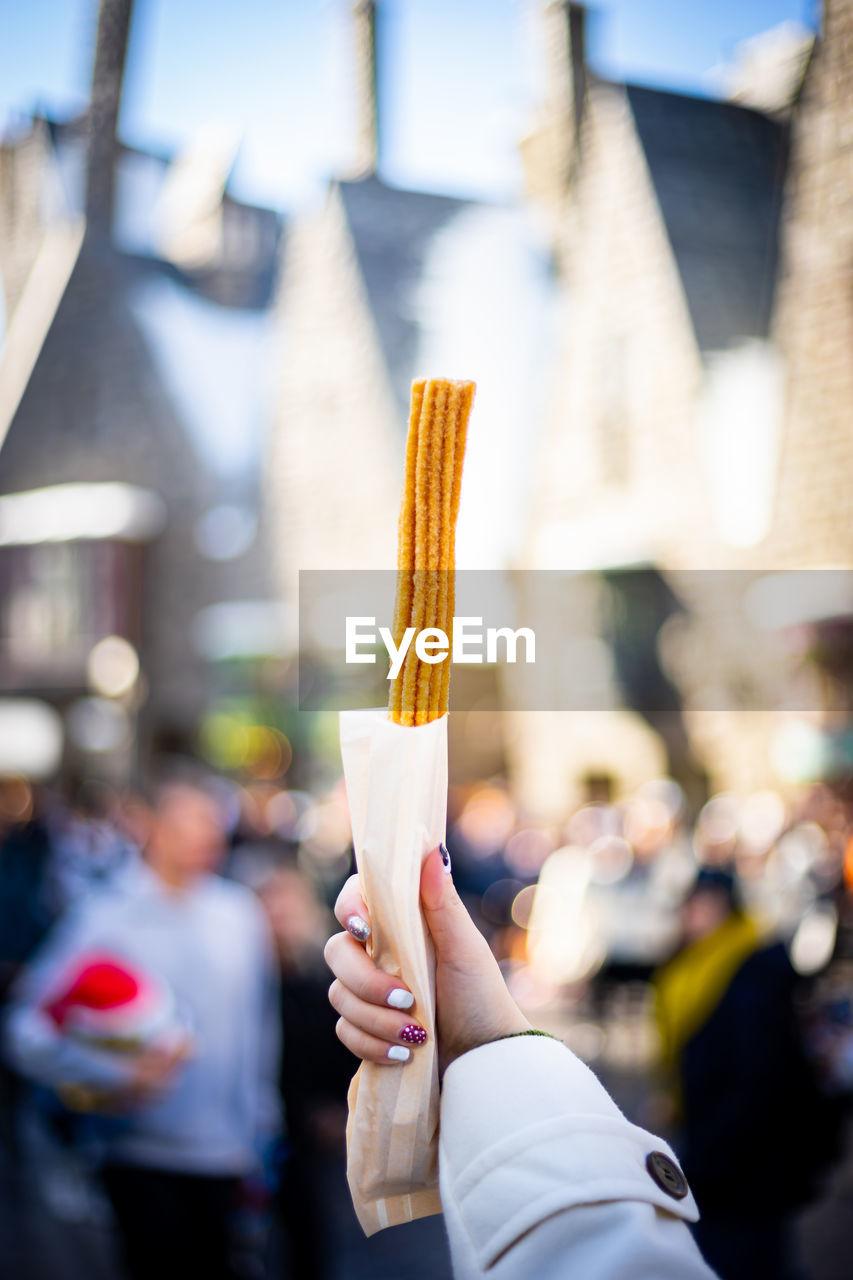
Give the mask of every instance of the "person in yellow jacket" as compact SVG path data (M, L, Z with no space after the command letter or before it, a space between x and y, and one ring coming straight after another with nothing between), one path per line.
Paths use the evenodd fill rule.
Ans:
M675 1099L679 1133L675 1143L701 1212L693 1231L705 1257L723 1280L793 1280L797 1276L791 1214L815 1194L819 1175L832 1156L834 1111L821 1094L815 1069L806 1054L797 1016L798 979L783 943L766 938L742 906L735 881L725 869L702 869L683 906L683 943L676 955L653 976L663 1060Z

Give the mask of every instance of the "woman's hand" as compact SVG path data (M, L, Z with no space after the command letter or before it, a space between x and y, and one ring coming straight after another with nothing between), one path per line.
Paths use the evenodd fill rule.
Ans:
M460 900L437 848L426 857L421 875L421 901L436 953L436 1007L440 1072L469 1049L532 1028L508 992L494 955ZM388 1065L407 1061L427 1035L418 1021L413 997L400 981L379 971L362 946L369 932L368 913L360 892L358 877L353 875L344 886L335 905L335 916L347 931L333 936L326 945L325 959L335 975L328 998L341 1016L337 1025L338 1037L357 1057Z

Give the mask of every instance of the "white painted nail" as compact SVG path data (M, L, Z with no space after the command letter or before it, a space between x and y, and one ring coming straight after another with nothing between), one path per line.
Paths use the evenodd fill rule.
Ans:
M393 989L386 998L386 1002L390 1007L402 1010L406 1010L412 1007L414 1003L414 996L409 992L402 989Z
M389 1047L387 1054L389 1060L400 1062L405 1062L409 1060L410 1056L410 1050L402 1046L394 1045Z

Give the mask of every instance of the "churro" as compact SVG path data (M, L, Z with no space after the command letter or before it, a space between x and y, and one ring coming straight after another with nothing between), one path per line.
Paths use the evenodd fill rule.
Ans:
M440 574L440 588L444 586L443 620L439 625L451 637L455 604L455 553L456 529L461 493L462 469L466 447L468 423L476 384L469 382L460 384L460 401L454 421L453 455L454 459L452 483L449 487L449 502L446 518L449 534L446 565L439 566L447 571ZM437 667L437 686L435 704L430 704L430 720L447 712L449 699L450 660Z
M395 644L399 646L408 627L414 627L416 634L428 628L438 628L451 639L454 602L455 539L468 420L473 399L474 383L432 379L413 382L406 456L405 484L399 522L397 590L393 626ZM392 682L388 716L399 725L419 725L441 717L448 709L450 655L438 663L421 662L411 644L397 678Z
M398 530L398 572L393 629L396 645L407 628L411 610L413 587L413 577L409 568L414 562L416 507L415 503L418 438L418 425L422 408L426 379L417 379L412 384L410 413L406 449L404 493L400 512ZM392 682L389 709L390 718L400 723L403 682L401 678Z

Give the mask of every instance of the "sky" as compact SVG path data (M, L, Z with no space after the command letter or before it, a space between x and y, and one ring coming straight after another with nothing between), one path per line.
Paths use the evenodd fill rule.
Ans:
M231 187L236 196L281 208L296 208L315 197L328 175L345 171L351 152L353 104L347 0L136 0L120 132L126 142L169 152L186 145L205 126L222 125L241 140ZM541 95L542 70L537 15L542 0L383 0L380 57L383 177L398 185L498 200L510 199L522 183L517 144ZM819 0L599 0L591 19L590 62L604 76L702 94L715 92L711 69L730 58L738 42L785 20L815 27ZM0 4L0 120L7 127L37 106L63 116L84 106L90 73L98 0L7 0Z

